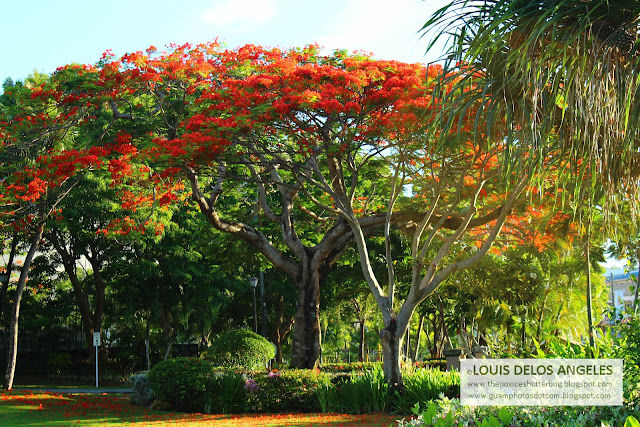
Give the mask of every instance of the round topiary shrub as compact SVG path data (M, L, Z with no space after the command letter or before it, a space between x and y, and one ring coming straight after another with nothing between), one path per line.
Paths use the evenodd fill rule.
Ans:
M185 412L203 412L206 402L206 384L213 371L213 365L202 359L182 357L166 360L158 363L152 367L148 374L148 378L151 388L156 400L166 403L170 409Z
M212 341L210 348L202 356L215 365L224 367L251 371L265 369L267 362L275 356L275 350L272 344L267 340L261 336L253 332L246 330L234 330L224 334Z

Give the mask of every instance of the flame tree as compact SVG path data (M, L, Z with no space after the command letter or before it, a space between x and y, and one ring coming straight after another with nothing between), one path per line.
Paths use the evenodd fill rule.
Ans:
M96 66L62 66L48 81L31 89L28 98L47 107L42 120L25 110L3 123L3 140L25 141L17 124L27 121L34 136L29 141L47 152L26 174L13 174L14 199L42 200L48 188L60 188L58 175L70 180L87 168L107 169L115 186L119 187L124 207L149 211L148 221L137 222L128 217L112 223L108 231L119 234L153 226L154 210L178 201L185 186L212 227L248 243L289 276L298 289L294 328L292 365L308 369L316 364L320 353L319 287L331 267L350 245L357 244L367 280L386 324L382 333L388 380L401 384L397 349L411 313L452 271L469 267L487 252L532 174L526 169L514 176L502 173L495 156L513 146L503 143L504 132L483 136L482 143L475 142L472 134L443 131L441 140L423 131L436 115L443 98L433 92L434 82L441 77L441 67L378 60L342 52L322 56L315 46L292 50L266 49L251 45L227 51L215 43L196 46L172 46L167 53L152 49L115 58L107 53ZM386 235L395 223L415 232L413 287L402 306L394 300L396 281L391 267L385 293L368 268L366 237L375 232ZM460 240L470 228L490 227L485 241L471 258L438 270L446 253L461 249ZM247 209L257 208L261 220L273 226L258 228L254 222L244 222L225 208L224 199L245 198ZM56 143L43 148L41 138L57 129L61 131ZM412 183L415 197L405 197L404 183ZM430 263L424 259L434 247L438 253Z

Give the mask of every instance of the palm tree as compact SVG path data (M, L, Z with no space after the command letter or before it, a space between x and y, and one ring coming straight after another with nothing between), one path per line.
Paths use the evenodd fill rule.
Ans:
M505 122L509 125L508 142L527 139L540 156L508 150L503 160L506 169L522 166L523 162L536 162L541 166L558 169L567 181L575 183L575 192L582 197L594 195L597 182L604 187L608 208L618 205L622 195L637 196L640 171L640 153L638 148L640 105L640 85L638 45L637 35L640 21L640 2L624 0L454 0L435 14L423 27L425 34L434 34L430 47L440 38L449 36L445 57L444 72L441 79L444 97L439 126L452 128L458 121L452 119L472 112L471 106L480 101L485 122L476 121L474 134L491 133ZM551 146L562 151L558 162L541 162Z

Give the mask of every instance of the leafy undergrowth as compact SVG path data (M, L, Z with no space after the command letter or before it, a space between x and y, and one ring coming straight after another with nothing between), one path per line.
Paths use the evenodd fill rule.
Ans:
M396 416L384 414L356 415L332 414L267 414L221 415L171 413L151 410L131 405L126 397L83 395L64 395L49 393L36 393L15 390L8 392L4 390L0 396L0 426L123 426L244 426L249 425L253 427L300 426L364 426L385 427L395 424Z

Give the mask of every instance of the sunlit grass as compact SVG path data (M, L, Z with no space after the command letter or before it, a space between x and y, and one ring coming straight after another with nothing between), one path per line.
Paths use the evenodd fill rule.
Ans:
M151 410L131 405L126 397L77 395L65 395L14 390L10 392L3 392L0 396L0 427L21 426L146 426L244 426L249 425L253 427L306 426L324 426L349 427L362 426L384 427L395 424L396 416L384 414L358 415L332 414L261 414L227 415L185 414Z

